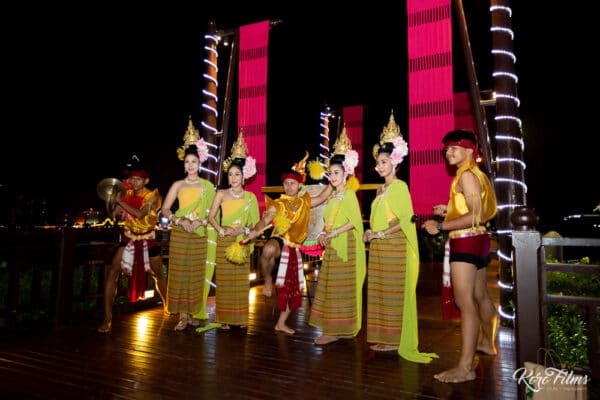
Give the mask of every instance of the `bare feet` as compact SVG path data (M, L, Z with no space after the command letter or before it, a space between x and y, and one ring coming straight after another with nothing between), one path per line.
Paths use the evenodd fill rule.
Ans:
M105 321L97 328L97 332L102 333L108 333L111 331L111 327L112 323L110 321L108 322Z
M450 369L434 375L434 378L441 382L448 383L460 383L470 381L475 379L476 375L474 371L459 367L454 368Z
M295 332L295 330L291 328L284 324L280 325L281 324L277 324L274 328L276 332L283 332L287 334L293 335Z
M272 295L272 280L268 279L265 279L263 290L263 295L266 297L271 297Z
M498 353L497 352L494 346L488 343L484 344L482 341L477 347L476 350L481 353L488 355L495 355Z
M398 346L396 345L390 345L382 344L378 343L371 346L370 347L371 350L379 352L398 351Z
M177 331L182 331L186 329L189 322L187 319L181 319L175 327L174 330Z
M326 335L318 337L314 341L314 343L318 345L325 345L334 342L338 340L338 337L334 336Z
M186 330L187 326L191 324L191 318L189 314L185 313L180 313L180 319L178 323L175 327L175 331L181 331Z
M190 324L191 326L196 327L200 326L201 322L201 320L199 319L193 318L192 320L191 318Z

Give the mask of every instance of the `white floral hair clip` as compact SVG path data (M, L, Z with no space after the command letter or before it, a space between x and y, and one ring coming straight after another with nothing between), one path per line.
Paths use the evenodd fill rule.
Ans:
M342 164L344 168L344 170L347 174L352 175L354 174L354 170L358 164L359 158L358 152L354 150L350 149L345 153L345 157L344 160Z

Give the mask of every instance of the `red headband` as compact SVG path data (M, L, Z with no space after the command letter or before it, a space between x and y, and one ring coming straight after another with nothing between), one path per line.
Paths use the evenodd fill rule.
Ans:
M142 170L129 170L127 174L129 178L133 177L134 176L140 177L144 179L147 179L149 176L147 172Z
M290 171L292 172L287 172L282 174L281 176L281 180L282 182L286 179L293 179L297 181L301 184L303 184L305 179L306 178L302 175L294 171Z
M457 146L473 150L473 155L474 159L477 159L479 155L478 154L478 150L476 144L471 141L467 139L461 139L457 141L453 141L449 140L445 142L444 143L445 147L453 146Z
M457 141L452 141L449 140L443 143L446 147L453 146L458 146L475 150L477 148L475 144L469 140L465 139L461 139Z

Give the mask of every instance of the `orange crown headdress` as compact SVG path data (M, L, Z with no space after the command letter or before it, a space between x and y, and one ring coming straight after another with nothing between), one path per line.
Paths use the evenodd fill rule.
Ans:
M290 172L286 172L281 175L281 182L288 178L297 180L301 184L305 183L306 177L306 162L309 156L309 152L305 150L305 157L298 162L293 165Z

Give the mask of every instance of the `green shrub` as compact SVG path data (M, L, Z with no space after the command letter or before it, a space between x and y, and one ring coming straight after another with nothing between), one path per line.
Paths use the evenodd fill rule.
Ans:
M562 363L564 368L589 368L589 361L587 352L588 346L588 330L586 324L581 316L579 307L575 305L557 304L549 304L548 329L548 335L549 347L558 354L560 360L553 360L557 363Z

